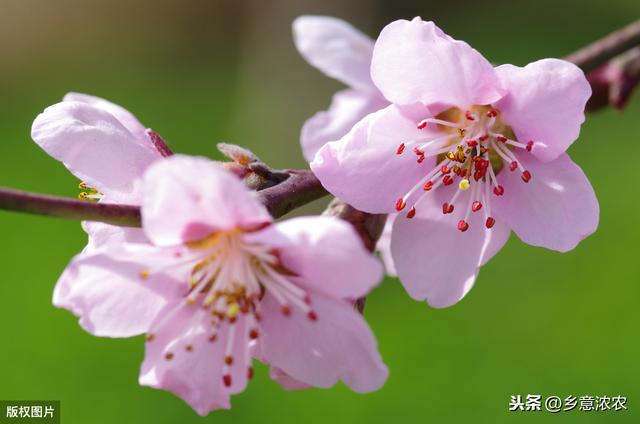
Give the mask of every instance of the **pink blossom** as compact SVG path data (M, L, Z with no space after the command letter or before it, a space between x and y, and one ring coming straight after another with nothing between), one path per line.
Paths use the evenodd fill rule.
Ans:
M391 105L364 118L342 139L327 144L319 151L310 166L329 191L361 210L373 213L399 212L391 233L391 253L400 279L411 296L437 307L448 307L460 300L471 288L480 268L503 247L512 229L525 243L564 252L572 249L598 227L599 206L591 185L579 167L564 152L577 139L584 116L584 106L592 91L582 71L571 63L555 59L543 59L522 67L507 65L494 67L479 53L464 42L452 39L432 23L416 19L395 21L383 29L374 47L371 71L373 81Z
M111 244L73 260L57 284L65 289L58 298L60 305L77 313L84 328L96 335L118 337L147 333L146 352L140 375L141 384L174 392L203 415L216 408L228 408L230 395L242 391L253 374L252 356L274 366L274 377L290 388L301 388L305 386L330 387L340 379L355 391L364 392L378 389L386 379L387 371L378 354L374 337L365 322L347 300L363 296L381 279L381 265L366 250L350 225L336 218L308 217L273 223L266 209L238 178L209 160L176 155L151 166L144 175L142 208L143 228L151 244Z
M305 158L311 162L318 150L328 142L337 140L346 135L353 126L367 115L388 106L389 103L371 80L370 71L374 41L345 21L333 17L319 16L300 16L293 22L293 31L295 44L302 56L311 64L327 75L340 81L350 87L336 93L328 110L319 112L305 122L301 132L301 144ZM393 217L389 217L382 236L376 245L384 262L387 275L396 275L390 252L390 236Z
M47 108L35 120L32 127L32 139L47 153L64 164L80 180L81 198L103 202L140 205L141 200L140 184L144 171L149 165L167 154L163 149L164 143L154 131L145 128L130 112L119 106L103 99L79 93L69 93L64 97L63 101ZM95 222L83 222L83 227L90 237L86 250L92 250L108 242L134 241L141 242L146 240L143 230L119 227Z
M327 142L337 140L343 136L361 119L370 113L389 105L389 103L371 80L370 71L374 42L367 36L346 22L337 18L322 16L300 16L293 23L294 42L301 55L312 65L327 75L344 83L349 87L336 93L328 110L317 113L305 122L301 132L301 144L305 158L311 162L319 149Z

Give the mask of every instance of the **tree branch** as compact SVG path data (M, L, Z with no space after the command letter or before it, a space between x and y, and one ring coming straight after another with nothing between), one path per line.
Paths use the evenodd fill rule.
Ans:
M565 60L569 61L577 65L586 73L594 70L611 59L628 50L640 44L640 19L629 25L606 36L588 45L565 57Z
M129 227L141 227L140 206L102 203L25 192L6 188L0 188L0 209L67 219L96 221L114 225ZM298 207L320 198L328 194L311 171L290 170L288 178L278 185L259 191L259 197L272 215L277 218Z

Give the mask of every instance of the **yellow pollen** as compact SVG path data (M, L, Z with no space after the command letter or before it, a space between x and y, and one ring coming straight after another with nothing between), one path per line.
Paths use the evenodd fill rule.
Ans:
M470 184L469 180L465 178L466 179L462 179L459 183L459 186L460 190L466 191L467 190L470 188Z
M145 271L141 271L139 274L140 278L144 280L148 279L150 276L150 272L146 270Z
M459 128L458 131L459 136L464 136L466 132L466 129L462 128Z
M238 304L235 302L234 302L229 305L227 311L227 316L228 314L229 318L233 318L237 317L238 314L240 309Z

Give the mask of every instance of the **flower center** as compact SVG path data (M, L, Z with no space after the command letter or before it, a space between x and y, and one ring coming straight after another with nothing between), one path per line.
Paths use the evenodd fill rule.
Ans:
M490 229L495 225L490 206L491 194L498 196L504 195L504 188L498 183L498 174L506 168L511 172L520 171L523 183L529 183L532 174L522 166L516 153L518 149L531 153L535 142L520 143L516 138L511 128L502 121L498 110L489 106L475 106L465 112L457 108L451 108L432 118L425 119L417 123L417 129L423 129L433 125L439 132L427 137L400 144L396 151L397 156L403 154L407 147L411 148L417 157L417 163L421 163L428 157L434 157L437 165L419 182L402 197L397 200L395 207L398 212L411 205L406 215L409 219L414 217L416 213L415 205L424 194L443 186L448 186L456 183L458 188L449 201L442 204L442 211L444 215L452 213L462 192L469 191L470 195L464 210L463 219L459 220L457 227L462 232L468 231L470 214L484 210L485 226Z
M220 327L226 320L229 324L224 361L223 380L226 386L231 386L231 377L230 368L234 362L234 340L238 337L244 337L247 343L244 355L249 355L248 345L259 337L258 324L261 319L260 303L267 291L280 305L280 310L283 315L290 316L295 309L303 311L309 320L316 321L318 316L311 306L311 299L308 292L292 281L297 276L282 265L277 251L257 243L248 242L244 239L245 231L238 229L229 231L220 232L201 240L186 243L187 250L176 255L186 260L170 266L186 270L188 289L182 302L155 327L159 328L171 318L180 308L190 305L198 305L198 310L194 319L201 319L205 313L210 319L211 333L208 339L212 343L217 340ZM244 319L244 334L236 334L240 331L235 325L240 316ZM141 279L146 279L159 270L140 272ZM247 377L252 378L253 370L249 365ZM168 360L173 359L173 352L164 356ZM187 344L186 351L191 351L194 347ZM147 340L152 341L153 335L149 334ZM248 356L244 362L250 364Z

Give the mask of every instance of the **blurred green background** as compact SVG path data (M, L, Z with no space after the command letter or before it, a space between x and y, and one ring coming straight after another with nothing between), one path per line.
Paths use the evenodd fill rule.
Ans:
M200 418L174 395L137 386L137 373L143 354L142 338L119 340L94 338L82 330L69 312L52 308L50 292L69 259L85 245L85 235L75 222L0 212L0 399L61 399L63 423L172 423L225 422L386 423L395 421L447 423L547 422L588 423L640 423L640 277L638 161L640 157L640 94L623 113L612 110L591 114L570 154L589 176L601 203L601 220L598 232L570 253L560 254L524 245L515 237L482 271L475 287L460 304L442 311L408 299L395 279L388 279L369 299L366 313L391 372L385 388L368 395L354 394L344 387L289 393L270 381L263 366L245 393L233 398L233 409ZM304 167L298 144L299 128L308 116L326 107L339 84L324 77L298 57L290 37L290 22L299 14L329 14L347 19L373 36L390 20L417 16L434 20L448 33L469 42L496 63L523 64L542 57L560 57L640 16L639 0L525 1L388 2L359 0L354 1L58 0L0 0L0 185L66 196L77 196L77 181L29 140L31 120L46 106L56 102L68 91L87 92L122 104L166 138L175 151L217 157L215 142L228 141L251 147L262 159L276 167ZM546 395L625 395L629 398L627 412L508 413L509 395L530 393ZM320 211L323 201L306 210Z

